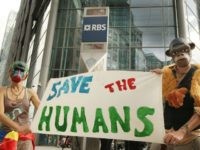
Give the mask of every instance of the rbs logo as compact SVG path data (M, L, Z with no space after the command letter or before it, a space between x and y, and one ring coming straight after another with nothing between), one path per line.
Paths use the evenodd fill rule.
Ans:
M83 26L82 30L83 28L82 37L82 42L107 42L107 37L108 21L108 17L102 16L104 17L84 17L83 20Z
M105 31L106 29L106 24L88 24L84 25L84 31Z

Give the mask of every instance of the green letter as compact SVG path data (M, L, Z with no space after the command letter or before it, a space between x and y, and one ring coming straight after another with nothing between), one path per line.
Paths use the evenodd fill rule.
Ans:
M149 136L153 131L153 126L152 122L148 119L145 117L148 115L153 115L155 111L153 108L144 107L140 107L137 112L137 116L144 124L144 128L142 132L139 132L136 128L135 131L135 135L136 137L140 137Z
M42 130L42 127L43 123L46 123L46 131L50 131L50 122L51 116L53 109L53 107L49 107L49 112L47 116L45 116L46 110L47 110L47 106L45 106L42 111L42 112L40 120L38 127L39 130Z
M93 132L99 132L99 128L101 125L104 133L108 133L108 129L106 125L105 121L102 114L102 109L101 108L97 108L96 111L95 122L94 123Z
M118 129L117 128L117 121L118 121L122 128L124 132L129 132L130 130L130 108L128 107L123 107L124 111L124 123L123 121L119 115L115 107L110 107L109 110L109 114L111 122L111 130L113 133L117 133Z
M61 106L56 106L56 115L55 122L55 126L58 131L63 131L64 132L66 130L67 126L67 116L69 111L69 107L67 106L65 106L63 107L64 113L63 117L64 115L63 124L61 125L59 125L59 120L60 116Z
M73 117L72 120L73 118L72 122L71 131L73 132L77 132L77 131L76 123L79 123L79 125L82 121L83 125L83 130L84 132L88 132L89 131L88 126L86 120L85 114L85 110L82 106L81 109L81 115L79 116L77 108L75 106L73 113Z

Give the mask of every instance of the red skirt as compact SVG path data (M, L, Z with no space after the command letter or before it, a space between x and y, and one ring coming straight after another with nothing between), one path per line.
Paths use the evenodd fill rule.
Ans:
M33 149L35 149L35 142L34 144L35 138L33 133L24 134L20 133L19 133L15 131L10 131L12 132L8 132L5 136L3 140L0 144L0 150L17 150L17 143L19 140L23 141L27 140L31 140L32 141Z

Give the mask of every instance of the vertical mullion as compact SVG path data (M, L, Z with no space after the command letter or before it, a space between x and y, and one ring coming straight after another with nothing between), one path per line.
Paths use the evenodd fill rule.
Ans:
M60 63L61 61L60 65L61 64L60 66L59 77L62 77L63 75L62 67L63 69L64 67L64 60L68 58L64 58L65 43L66 39L67 25L67 19L64 26L64 32L62 45L61 52L61 58ZM64 12L64 17L66 17L65 14Z

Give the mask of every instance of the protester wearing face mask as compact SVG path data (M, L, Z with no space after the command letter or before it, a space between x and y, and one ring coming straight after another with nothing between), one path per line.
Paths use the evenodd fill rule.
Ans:
M164 103L164 115L166 134L164 140L165 145L153 144L152 143L151 150L200 150L200 139L198 136L197 132L200 127L200 64L191 64L191 50L195 49L195 44L192 42L188 42L182 38L175 38L170 44L169 48L166 52L166 55L172 58L173 64L166 66L162 69L156 69L151 71L162 75L163 78L162 87Z
M34 148L34 135L31 131L30 126L29 113L29 109L31 102L34 106L36 110L37 109L39 105L40 101L36 93L31 89L27 88L23 86L23 81L25 81L28 75L28 68L26 64L24 62L20 61L15 61L11 66L9 70L9 76L11 80L11 82L9 86L3 87L0 88L0 150L33 150Z

